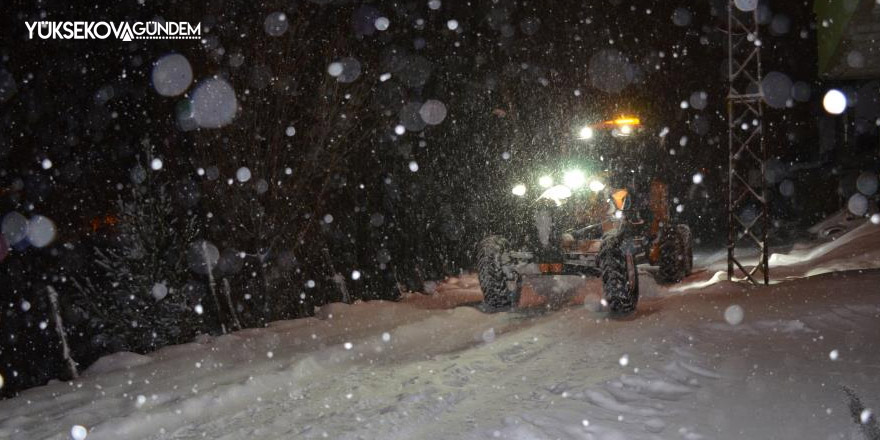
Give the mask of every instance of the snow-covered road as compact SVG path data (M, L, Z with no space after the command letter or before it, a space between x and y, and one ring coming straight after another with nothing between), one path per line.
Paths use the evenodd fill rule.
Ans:
M378 302L325 306L317 318L275 323L266 329L255 329L163 349L150 355L117 354L98 362L79 380L37 388L0 403L0 439L68 438L75 424L88 428L88 439L268 439L279 438L390 439L793 439L860 439L873 422L868 411L853 413L845 387L854 391L866 407L880 409L880 270L852 270L799 278L789 273L788 280L765 288L714 280L712 270L695 274L683 284L703 287L675 291L646 282L646 297L633 317L611 321L597 308L596 281L583 283L577 303L551 309L539 305L519 311L487 315L468 305L481 298L472 276L444 281L432 295L412 294L399 303ZM858 242L871 247L879 234L862 231ZM865 415L868 425L855 421Z

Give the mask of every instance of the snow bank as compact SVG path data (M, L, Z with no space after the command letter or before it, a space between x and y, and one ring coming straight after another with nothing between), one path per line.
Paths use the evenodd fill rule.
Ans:
M352 305L330 304L322 307L314 318L274 322L264 328L246 329L218 337L200 336L195 342L162 348L147 356L124 352L112 354L99 360L79 379L66 383L57 382L25 391L19 398L0 401L0 438L22 439L41 438L66 438L72 426L81 425L89 429L88 439L140 438L154 436L163 438L188 425L204 423L246 410L264 399L295 398L315 380L344 376L349 369L422 358L431 354L455 351L501 337L514 322L501 315L487 316L468 306L433 311L414 304L374 301ZM448 299L436 299L443 304L455 303Z
M128 369L146 364L152 361L152 357L130 352L120 352L105 356L99 359L82 373L85 376L90 376L104 374L124 369Z
M880 268L880 226L862 217L853 219L842 213L838 213L811 228L811 232L818 234L815 241L795 244L788 253L772 253L768 259L772 284L794 279L817 276L827 273ZM703 289L727 280L726 261L707 261L696 259L695 266L706 267L712 270L690 276L681 283L668 289L668 293L675 294ZM748 268L752 268L757 260L753 257L741 257L740 261Z
M0 401L0 439L67 439L72 425L86 426L89 439L249 438L518 439L553 438L563 439L768 438L848 438L859 431L852 423L840 385L856 390L870 406L880 391L879 360L880 308L877 304L880 271L844 276L828 275L747 290L735 283L719 284L687 294L648 299L630 320L608 320L605 314L580 307L563 307L554 311L484 314L472 307L438 308L442 304L468 304L475 282L471 276L438 285L434 294L407 297L404 301L326 305L315 318L275 322L262 329L249 329L160 350L147 356L119 353L108 357L82 379L28 390L18 398ZM741 322L731 326L723 312L733 304L742 309Z
M806 249L794 250L788 254L772 254L769 259L769 263L772 267L790 266L805 263L819 264L824 263L834 263L841 259L858 256L870 256L870 262L874 263L873 267L880 267L880 230L880 226L860 218L860 224L834 240L816 245Z
M823 239L843 234L863 224L864 218L852 215L847 209L842 209L812 226L808 230L810 233L815 234L817 238Z

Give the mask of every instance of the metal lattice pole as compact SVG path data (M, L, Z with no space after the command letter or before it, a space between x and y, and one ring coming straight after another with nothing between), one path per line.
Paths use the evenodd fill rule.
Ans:
M762 78L759 31L757 8L748 12L741 11L735 4L734 0L728 0L728 68L729 92L727 97L729 158L728 193L728 279L744 278L757 285L763 277L763 284L769 284L767 235L769 231L769 210L765 179L767 153L764 141ZM754 266L747 268L737 256L736 249L755 246L759 252Z

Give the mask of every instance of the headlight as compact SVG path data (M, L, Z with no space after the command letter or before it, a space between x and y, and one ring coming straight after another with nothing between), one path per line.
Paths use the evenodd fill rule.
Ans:
M586 183L586 179L583 173L579 170L572 170L565 173L563 179L565 186L573 190L576 190L581 187Z
M598 192L602 191L605 187L605 186L601 181L597 180L592 180L589 185L590 190L594 192Z
M539 199L549 199L554 201L557 206L562 204L563 201L568 198L572 195L571 189L564 185L556 185L543 192Z
M579 135L580 139L587 140L593 138L594 133L592 128L588 126L584 126L586 127L581 128L579 132Z
M517 196L521 197L525 195L527 190L524 184L516 184L512 189L512 193Z
M553 184L553 180L551 176L547 175L546 175L539 178L539 184L541 187L548 188L552 186Z

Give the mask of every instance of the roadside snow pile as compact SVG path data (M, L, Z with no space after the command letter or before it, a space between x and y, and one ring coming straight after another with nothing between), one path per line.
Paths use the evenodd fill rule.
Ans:
M809 228L807 231L821 239L838 236L850 231L855 228L862 225L864 221L864 217L854 216L848 210L844 209L831 215Z
M880 268L880 226L871 220L861 217L853 218L844 212L839 212L810 228L810 232L816 235L816 240L809 242L796 244L786 253L771 253L768 259L770 270L770 283L775 284L783 281L819 275L827 273ZM695 259L695 265L705 267L709 270L689 276L681 283L668 288L668 293L676 294L706 288L727 281L726 264L725 258L708 262ZM740 261L747 267L753 267L756 261L754 255L750 257L741 256Z
M441 282L430 282L426 283L426 293L406 293L401 301L418 307L431 309L436 308L449 308L462 305L481 303L483 297L476 274L466 274L459 277L451 277Z
M669 292L675 293L679 293L698 289L702 289L719 283L728 279L728 275L726 271L716 271L709 279L701 278L703 279L686 280L682 283L669 288Z
M783 273L789 276L811 276L836 271L880 268L880 226L860 218L860 225L853 228L831 241L819 244L809 248L794 250L787 254L772 254L769 259L771 271L775 268L783 268L792 266L800 270L795 271L783 270Z
M321 308L315 318L273 322L267 328L247 329L216 337L203 335L191 343L165 347L147 356L123 352L110 355L99 360L78 379L65 383L57 382L24 391L20 397L0 401L0 439L67 439L72 425L87 427L89 440L151 437L166 438L179 429L246 412L262 401L303 399L305 391L314 381L329 380L375 365L410 361L483 343L487 332L498 338L512 323L502 315L487 316L472 308L453 308L446 310L430 310L400 303L373 301L353 305L330 304ZM332 396L314 397L316 405L345 406L357 391L358 385L344 381L345 389ZM232 438L251 438L244 434Z
M94 363L81 374L84 376L91 376L103 374L125 369L128 369L149 363L153 360L148 356L130 352L120 352L108 355L101 358Z

